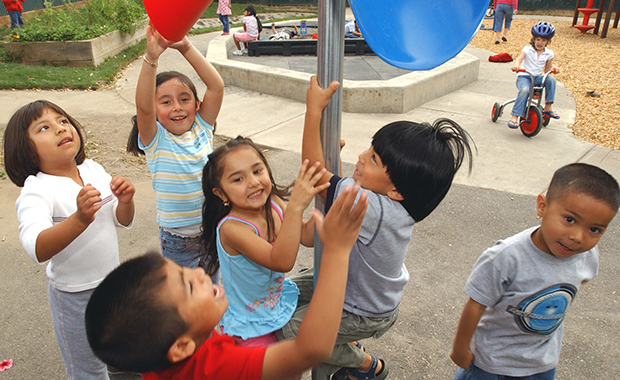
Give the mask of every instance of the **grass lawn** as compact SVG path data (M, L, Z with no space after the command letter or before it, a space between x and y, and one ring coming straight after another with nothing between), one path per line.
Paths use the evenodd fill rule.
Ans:
M73 67L47 65L41 66L31 66L13 62L11 57L0 47L0 90L13 89L57 89L96 90L113 84L118 74L130 63L139 57L146 50L146 42L144 40L138 44L126 49L114 56L107 59L96 68L91 66ZM316 7L266 6L256 5L257 14L290 11L317 12ZM212 3L200 18L217 18L217 3ZM246 4L232 3L232 16L242 15ZM200 34L220 30L222 26L208 28L203 28L191 31L190 34ZM0 40L10 38L10 29L6 26L0 28ZM242 24L234 24L230 27L238 27Z

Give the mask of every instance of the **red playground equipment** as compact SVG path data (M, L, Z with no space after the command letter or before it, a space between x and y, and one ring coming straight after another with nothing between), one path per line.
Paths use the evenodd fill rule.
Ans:
M612 20L612 14L616 13L611 28L618 28L618 26L620 15L620 3L617 10L615 7L616 0L600 0L599 7L598 9L592 8L593 4L593 0L588 0L585 8L581 7L582 0L577 0L577 1L572 22L572 26L579 29L583 34L592 28L594 34L599 35L599 30L604 14L605 18L600 35L601 38L606 38L609 27ZM596 20L594 26L588 25L590 14L597 13ZM576 26L580 12L584 14L583 20L581 25L577 25Z

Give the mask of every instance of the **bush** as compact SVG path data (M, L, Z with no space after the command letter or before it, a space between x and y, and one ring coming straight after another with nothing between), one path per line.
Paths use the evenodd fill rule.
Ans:
M53 7L51 1L46 1L44 10L34 17L29 18L26 28L18 31L20 41L63 41L92 39L118 29L125 34L133 34L142 23L146 14L142 6L134 0L87 0L80 7L68 2L61 7Z

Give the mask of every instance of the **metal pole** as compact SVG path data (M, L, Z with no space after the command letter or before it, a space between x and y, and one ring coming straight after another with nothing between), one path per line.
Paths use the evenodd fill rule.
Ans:
M317 57L317 75L319 85L323 88L327 88L334 79L342 84L343 76L344 44L345 0L319 0ZM338 174L340 169L340 130L342 109L341 105L342 95L342 86L340 86L329 102L322 114L321 125L321 138L326 167L330 172ZM314 264L315 282L318 274L322 252L322 245L315 233ZM312 372L312 380L328 380L327 375L321 373L315 368ZM319 196L315 196L315 208L324 211L325 201Z

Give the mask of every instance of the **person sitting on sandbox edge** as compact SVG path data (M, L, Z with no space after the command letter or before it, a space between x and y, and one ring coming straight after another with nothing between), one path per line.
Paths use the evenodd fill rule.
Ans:
M356 185L346 189L336 200L324 219L318 211L312 211L316 229L324 247L316 288L297 338L278 342L267 347L245 347L236 345L232 337L214 330L229 305L221 286L214 285L201 267L193 269L182 267L154 252L128 260L108 275L92 294L85 312L86 335L93 352L105 363L123 371L143 373L143 379L232 379L261 380L300 378L303 371L319 363L330 355L336 339L344 297L349 255L358 235L368 202L367 196L363 193L355 203L360 188Z
M275 27L275 23L271 23L271 29L273 34L269 37L269 40L287 40L291 39L297 35L299 35L299 30L295 24L293 24L293 26L294 30L285 29L285 30L278 32L277 32Z

